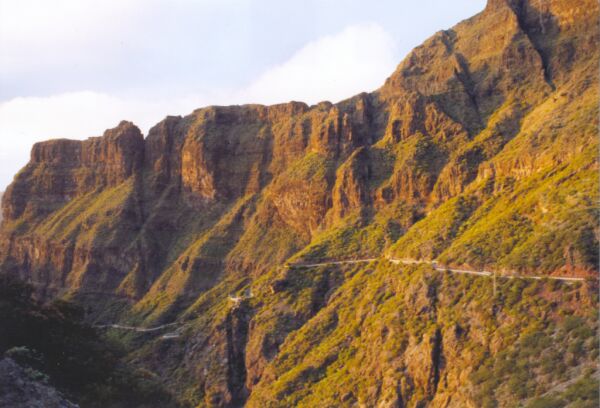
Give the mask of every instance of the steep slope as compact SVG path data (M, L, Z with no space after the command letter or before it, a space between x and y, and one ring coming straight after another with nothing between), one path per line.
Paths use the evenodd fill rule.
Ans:
M255 105L202 108L185 117L168 117L151 129L145 140L134 124L123 122L103 136L82 141L56 140L35 145L29 162L5 193L0 240L1 268L32 283L42 298L68 297L86 305L91 321L145 325L176 321L185 324L174 341L124 336L136 349L130 359L159 374L188 404L212 406L266 405L349 406L357 402L371 406L510 406L558 386L560 372L528 364L521 374L532 378L532 384L518 391L501 386L488 402L482 400L489 378L475 372L478 366L495 367L498 358L519 358L530 333L563 336L563 343L535 345L536 351L554 357L558 346L579 345L564 375L581 378L597 352L587 334L581 338L559 328L574 318L593 331L597 322L589 315L597 304L593 280L597 277L598 215L598 4L594 1L490 0L484 11L449 30L439 32L409 54L380 89L334 104L325 102L311 107L299 102L270 106ZM581 276L591 281L570 286L549 282L503 281L494 297L487 297L492 283L484 278L464 280L441 275L433 269L385 266L384 257L416 259L506 275ZM286 263L380 257L373 267L284 268ZM335 381L345 393L333 396Z
M31 298L32 291L30 287L19 282L14 277L0 274L0 356L0 406L5 407L77 407L71 401L86 407L100 407L149 406L176 407L177 405L155 377L142 370L136 370L120 361L124 351L113 341L107 341L94 329L83 322L84 311L76 305L60 300L47 304L41 304Z
M270 406L335 407L368 406L401 407L485 407L489 406L514 407L532 397L541 395L563 383L576 379L598 385L591 375L597 370L597 339L594 335L597 321L593 303L598 299L584 288L523 281L500 281L495 292L491 281L475 277L438 273L427 267L409 267L401 268L384 262L353 270L325 267L317 271L298 272L306 278L318 278L325 274L332 283L321 295L322 309L298 329L287 336L253 388L248 407ZM260 319L270 315L268 308L281 308L278 304L289 304L292 311L304 301L294 296L304 284L293 277L288 287L276 297L258 283L253 289L256 297L252 304L265 304L259 313ZM265 322L250 328L259 332L269 327ZM290 319L271 315L270 319ZM260 322L258 315L253 321Z
M77 406L64 398L58 391L36 379L21 367L15 363L12 359L6 358L0 361L0 402L3 406L18 407L40 407L44 406L52 408L76 408Z

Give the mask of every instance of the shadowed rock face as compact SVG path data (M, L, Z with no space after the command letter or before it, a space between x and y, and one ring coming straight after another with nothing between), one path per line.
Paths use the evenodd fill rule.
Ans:
M168 191L171 201L181 201L197 210L228 205L248 195L261 195L260 215L280 220L306 243L320 230L355 210L400 201L413 204L417 213L442 203L459 194L478 177L510 173L521 167L520 177L536 172L535 155L520 156L520 163L496 164L490 160L520 132L523 119L554 90L573 80L572 73L592 62L596 52L595 2L550 1L538 7L535 2L516 0L491 0L483 12L447 31L441 31L413 51L401 64L380 90L352 98L335 105L324 103L312 107L296 102L268 107L257 105L203 108L186 117L170 117L152 128L146 140L132 123L123 122L100 137L83 141L55 140L34 145L30 162L17 176L3 198L3 217L9 221L41 221L78 197L111 189L131 179L131 190L116 211L138 229L150 219L162 218L153 208L160 197ZM307 167L321 167L313 174L290 174L289 167L304 160ZM477 144L477 136L486 135L486 140ZM319 163L308 161L309 156L318 157ZM9 237L11 228L6 226L4 237Z
M3 207L4 216L9 219L16 219L23 215L30 214L34 216L44 215L74 198L93 191L113 187L123 182L141 171L144 155L144 139L138 128L129 122L121 122L118 127L107 131L102 137L90 138L84 141L62 140L54 140L47 142L37 143L32 149L30 162L18 175L6 194Z
M76 408L79 406L72 403L62 396L57 390L46 384L31 378L32 374L28 374L25 370L9 358L5 358L0 361L0 404L5 407L40 408L44 407L53 408Z
M3 196L0 247L1 267L33 282L42 298L70 295L89 305L92 318L118 319L118 310L146 321L169 320L177 316L209 316L183 353L166 346L166 358L176 360L200 389L197 399L214 406L236 406L249 398L258 407L251 390L283 375L277 356L289 333L303 328L329 304L329 297L346 278L334 275L319 278L307 306L293 308L285 302L271 305L277 314L247 306L220 314L227 295L245 286L278 284L268 292L278 296L291 290L294 276L280 276L279 268L289 259L319 260L378 256L384 252L407 258L441 259L448 264L541 274L593 275L597 269L597 216L590 210L596 198L598 3L592 0L570 1L490 0L484 11L449 30L439 32L409 54L379 90L334 104L325 102L312 106L297 102L271 106L254 105L202 108L185 117L168 117L151 129L145 140L135 125L125 121L101 136L83 141L57 140L35 144L29 162ZM393 391L382 406L406 406L412 395L421 395L422 403L448 400L465 375L448 371L460 358L461 335L439 330L407 342L401 366L411 375L405 381L385 386ZM147 356L147 365L167 378L173 373ZM126 306L104 311L90 296ZM350 405L358 396L348 392L340 401ZM417 296L420 289L406 289L406 297ZM463 393L455 400L466 404L470 397ZM331 326L337 325L337 314L330 311Z

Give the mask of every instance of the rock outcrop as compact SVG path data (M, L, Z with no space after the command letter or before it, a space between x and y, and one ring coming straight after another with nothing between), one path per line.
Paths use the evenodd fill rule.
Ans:
M67 400L60 392L48 385L36 379L34 372L28 372L23 368L9 358L5 358L0 361L0 406L16 408L77 408L77 405Z
M597 272L597 203L598 51L598 3L592 0L570 1L491 0L481 13L435 35L409 54L380 89L333 104L326 102L311 106L298 102L276 105L215 106L199 109L184 117L168 117L152 128L146 138L129 121L86 141L55 140L34 145L30 161L3 195L0 234L0 266L33 284L39 297L48 299L66 296L85 303L92 319L129 319L150 324L184 317L196 321L196 331L185 338L183 349L157 342L151 346L179 365L177 369L161 366L145 354L139 359L169 382L174 373L182 381L171 385L189 391L191 403L212 406L238 406L248 399L257 407L263 396L253 397L253 389L268 390L272 381L283 378L278 396L293 395L293 364L286 361L293 333L304 330L327 333L345 325L330 308L339 288L351 281L357 270L302 277L281 272L287 262L392 255L396 257L438 259L447 264L497 270L503 273L595 276ZM345 406L372 396L384 406L452 406L451 396L465 376L447 367L460 359L462 335L438 326L418 329L393 347L404 356L385 367L407 375L385 374L370 356L365 360L386 385L385 396L372 385L359 396L350 391L335 401ZM267 287L270 298L254 302L250 295L239 309L232 310L227 296L255 287ZM307 378L317 378L336 356L318 355L301 372ZM406 304L423 310L423 318L433 320L446 315L425 297ZM355 313L362 320L342 338L360 338L360 326L371 317L367 304ZM362 295L353 287L347 302L355 307ZM454 404L468 406L471 396L463 392ZM478 328L471 332L487 341L493 338ZM400 333L397 320L385 333ZM363 274L364 288L373 279ZM469 353L468 365L477 360Z
M38 143L32 149L30 162L19 174L6 192L6 198L3 202L3 214L6 219L17 219L23 216L38 216L47 214L67 203L72 199L83 194L116 186L141 170L144 156L144 139L139 129L129 122L121 122L118 127L107 131L103 137L91 138L84 141L60 140Z

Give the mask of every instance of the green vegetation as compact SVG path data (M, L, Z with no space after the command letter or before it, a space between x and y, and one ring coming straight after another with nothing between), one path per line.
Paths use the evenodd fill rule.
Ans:
M374 213L367 211L357 211L341 220L334 226L315 236L309 245L294 255L290 262L297 260L351 259L370 257L378 257L388 247L398 239L413 222L413 209L404 203L400 202L385 207Z
M550 174L541 173L519 183L519 187L512 191L489 200L463 225L460 236L439 256L442 261L479 266L490 265L516 270L553 271L565 266L565 262L572 268L588 269L597 263L597 257L594 233L592 227L598 215L593 203L597 201L597 172L593 170L575 172L575 170L589 165L586 155L561 169L553 169Z
M593 408L597 407L599 399L599 393L600 383L597 378L593 378L586 375L573 384L569 385L565 391L558 393L552 393L551 395L539 397L532 400L525 408L560 408L564 407L585 408Z
M268 370L270 380L257 384L248 406L348 406L402 395L411 404L451 395L457 398L472 398L464 394L465 382L456 378L456 373L472 369L469 379L477 406L495 406L497 400L515 403L550 391L555 383L564 381L585 367L594 367L596 345L592 341L598 321L589 317L593 309L564 308L560 313L568 313L561 324L556 325L550 311L556 310L550 298L566 298L581 288L526 281L505 281L500 283L497 299L491 296L492 282L482 278L440 274L424 266L418 268L398 267L384 262L373 267L354 268L351 274L339 275L345 278L328 290L328 300L319 313L296 330L289 332L276 323L283 316L282 311L303 303L300 310L310 310L310 304L302 294L305 289L317 284L323 271L334 273L335 268L295 269L288 272L286 280L310 276L300 288L291 283L282 294L265 296L268 307L255 318L256 330L287 335ZM434 348L437 331L443 344L442 352L444 381L439 383L435 396L427 385L431 378L426 364L436 367L436 360L426 363ZM395 388L389 384L398 384L399 394L393 396ZM575 347L577 335L581 337L581 347ZM568 346L573 348L566 356L561 352ZM279 297L291 293L295 294L294 298Z
M162 406L175 406L170 396L160 385L156 376L146 371L140 371L121 363L125 351L116 344L109 343L102 339L94 329L82 323L83 312L81 308L63 301L57 301L50 305L44 306L36 303L31 297L31 288L2 273L0 277L0 333L0 353L12 358L32 373L37 379L48 382L85 407L103 407L121 404L132 407L158 403Z
M598 406L598 267L599 209L597 5L590 0L548 2L540 16L537 7L520 2L518 17L508 2L496 0L479 15L438 33L411 54L381 89L336 104L208 107L183 118L172 117L155 128L144 144L144 163L125 181L119 175L133 157L112 157L116 146L97 143L98 159L76 161L78 142L39 144L32 160L5 195L6 218L0 235L0 267L32 281L40 297L61 299L45 306L32 300L30 289L7 280L0 287L0 334L0 351L26 366L31 377L50 382L86 406L171 405L165 386L185 407L382 407L471 406L489 408ZM385 261L390 256L509 274L582 276L585 282L495 278L445 272L421 261L409 266ZM108 331L103 339L82 321L150 326L176 322L167 332ZM305 267L300 264L371 258L372 262ZM548 22L542 34L528 23ZM81 302L82 310L65 301Z
M448 247L457 236L462 225L471 215L478 206L477 197L459 196L448 201L409 229L407 233L399 239L391 249L391 251L396 257L429 260L436 259L444 249Z

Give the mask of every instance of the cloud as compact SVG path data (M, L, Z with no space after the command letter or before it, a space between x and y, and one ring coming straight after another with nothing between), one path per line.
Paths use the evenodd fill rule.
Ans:
M137 96L125 97L90 91L73 92L43 97L19 97L0 104L0 191L9 183L15 173L27 162L31 145L38 141L53 138L70 138L81 139L102 134L105 129L115 126L119 121L125 119L133 121L146 133L150 127L169 114L184 115L199 107L217 104L261 103L268 104L297 100L314 103L324 100L337 101L380 86L395 66L394 45L389 35L377 24L362 24L349 27L337 34L323 37L304 46L287 61L268 70L247 86L237 90L218 90L208 94L158 99L153 99Z
M43 0L0 0L0 49L3 61L2 72L8 72L23 69L25 63L31 63L44 58L44 63L61 61L54 55L60 50L60 57L67 56L70 51L77 50L91 56L95 50L85 50L85 45L95 44L108 38L127 22L132 20L136 8L142 5L140 0L112 1L100 2L88 0L55 0L51 2Z
M56 138L84 139L88 137L101 135L105 129L115 126L123 119L132 120L145 132L152 126L168 114L178 114L191 111L195 107L205 105L207 101L197 97L168 100L125 99L89 91L84 91L45 97L20 97L0 104L0 191L11 181L14 174L27 163L31 146L38 141Z
M390 35L379 25L372 23L351 26L334 35L323 37L306 45L286 62L270 69L249 86L237 95L236 99L245 102L259 101L263 103L274 103L298 100L310 103L315 103L325 100L338 101L363 91L370 91L382 85L385 78L392 73L397 61L394 42Z

